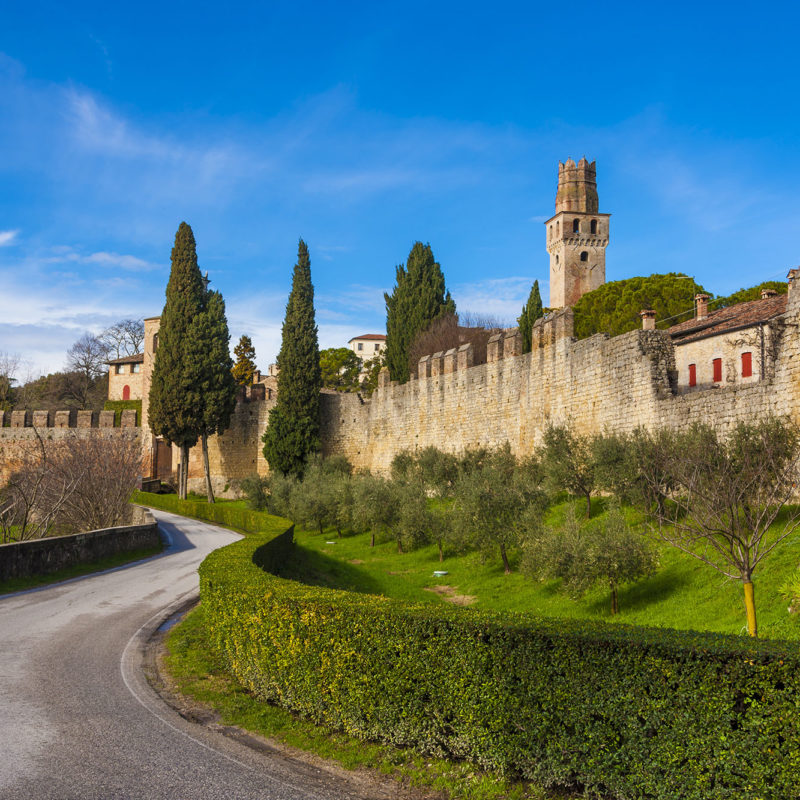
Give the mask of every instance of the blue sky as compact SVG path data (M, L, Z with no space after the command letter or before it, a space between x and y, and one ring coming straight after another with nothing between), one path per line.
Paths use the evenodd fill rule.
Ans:
M97 332L122 317L161 313L172 242L181 219L194 227L200 264L226 299L233 344L243 332L253 336L262 369L276 354L298 236L310 245L321 346L341 345L354 335L384 329L384 293L415 240L430 242L460 309L492 314L511 324L537 278L547 299L548 262L542 222L553 213L558 161L585 155L597 161L600 211L612 213L607 280L679 269L718 294L784 275L799 262L796 244L800 228L796 43L800 6L708 3L305 3L45 3L4 3L0 28L0 350L21 355L32 373L63 368L66 348L86 330Z

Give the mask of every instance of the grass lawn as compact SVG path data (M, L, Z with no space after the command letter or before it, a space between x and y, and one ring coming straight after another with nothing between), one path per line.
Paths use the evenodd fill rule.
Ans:
M480 554L448 555L440 562L435 544L404 554L398 554L395 541L383 542L370 549L369 534L347 535L340 539L332 528L321 535L316 531L296 530L297 551L295 559L281 572L284 576L313 583L415 601L464 603L483 609L523 611L546 617L587 618L636 624L739 634L747 633L742 585L726 578L711 567L665 543L657 543L661 565L655 576L619 590L620 614L611 617L609 592L599 587L576 601L559 591L559 581L537 582L517 571L519 556L512 559L513 574L504 576L499 553L483 562ZM760 637L800 639L800 615L788 613L788 601L779 594L779 587L798 574L800 562L800 533L786 540L756 569L754 580ZM546 521L557 524L565 512L569 500L551 508ZM593 501L593 516L604 514L602 500ZM640 525L640 520L628 509L629 522ZM446 570L449 574L438 578L433 576L434 570Z
M94 562L77 565L46 575L12 579L0 582L0 595L38 587L113 568L158 554L162 551L162 546L151 548L141 549L118 554Z

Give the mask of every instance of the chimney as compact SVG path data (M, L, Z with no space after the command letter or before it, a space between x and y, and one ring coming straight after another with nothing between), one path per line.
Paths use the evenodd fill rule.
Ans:
M640 311L640 316L642 320L642 330L655 330L656 316L656 311L648 309Z
M697 321L706 319L708 316L708 305L709 295L700 293L695 295L696 311L696 317Z
M761 299L766 299L777 296L777 291L770 289L761 289Z
M800 268L794 268L789 270L787 277L788 283L788 294L791 299L797 291L796 283L798 278L800 278Z
M257 384L261 382L261 371L256 369L257 370L254 370L252 382L253 384Z

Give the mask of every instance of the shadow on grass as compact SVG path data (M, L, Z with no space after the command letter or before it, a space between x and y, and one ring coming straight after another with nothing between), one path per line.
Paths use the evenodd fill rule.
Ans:
M296 544L286 561L282 563L276 573L279 577L292 580L309 585L372 594L382 594L381 585L367 573L354 566L321 553Z
M673 594L682 590L689 582L685 576L678 574L673 568L668 568L650 578L621 588L618 593L620 612L638 611L666 600ZM610 615L610 593L605 593L588 606L593 613Z

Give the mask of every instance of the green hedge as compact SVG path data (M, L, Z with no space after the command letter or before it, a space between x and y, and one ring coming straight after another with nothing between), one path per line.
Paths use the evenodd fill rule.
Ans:
M285 531L290 521L259 511L255 511L237 506L233 507L224 501L212 504L207 503L206 500L182 500L175 494L159 494L134 491L130 502L226 526L245 533L267 532L273 535Z
M104 410L111 410L115 411L115 426L119 427L121 420L121 411L132 409L136 411L136 426L141 426L142 404L141 398L137 400L119 400L115 401L109 400L105 401L104 406Z
M301 585L264 572L279 565L292 541L291 528L282 534L253 536L210 554L200 567L201 595L211 640L240 681L258 697L364 739L379 740L472 762L547 785L585 786L590 791L621 798L794 798L800 790L800 652L796 644L698 633L499 614L425 604L414 605L379 597Z

